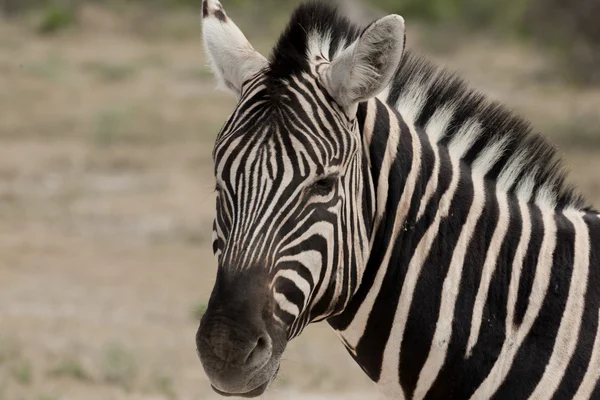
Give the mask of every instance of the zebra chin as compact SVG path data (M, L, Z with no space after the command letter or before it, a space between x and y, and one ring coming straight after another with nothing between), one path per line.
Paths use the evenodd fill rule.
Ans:
M252 390L244 392L225 392L219 389L211 384L211 386L214 392L224 397L232 397L253 398L260 397L266 392L268 388L275 379L279 370L279 366L275 373L269 381Z

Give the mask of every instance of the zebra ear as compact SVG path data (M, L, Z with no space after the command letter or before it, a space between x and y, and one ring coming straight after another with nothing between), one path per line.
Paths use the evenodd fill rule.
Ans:
M327 70L325 79L328 90L340 105L350 110L355 109L358 103L376 96L389 84L400 63L405 45L405 32L404 19L397 15L391 15L380 19L369 26L358 39L335 59Z
M220 86L228 88L239 96L244 82L268 66L267 60L253 48L241 31L232 20L228 18L222 6L218 0L203 0L203 35L206 52L209 57L212 68L217 77Z

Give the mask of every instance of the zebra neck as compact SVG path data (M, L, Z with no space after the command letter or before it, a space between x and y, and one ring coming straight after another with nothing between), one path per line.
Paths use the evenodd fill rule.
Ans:
M438 200L423 180L434 173L434 153L425 133L408 126L397 111L377 99L367 102L360 105L358 112L358 120L363 140L365 158L369 166L370 186L370 205L372 211L370 247L367 265L358 289L343 313L328 320L330 324L337 332L348 349L369 376L374 380L381 365L369 365L369 361L362 357L358 358L362 345L367 349L372 338L364 337L371 313L375 309L385 309L386 298L379 296L384 283L393 288L401 288L408 262L398 262L399 256L397 243L411 243L412 228L419 221L430 220L435 212L435 206L431 204ZM393 307L386 317L394 319Z
M597 214L573 210L557 210L521 200L516 194L503 191L495 181L484 179L477 168L459 160L446 145L431 145L425 128L416 127L383 103L373 100L359 110L359 118L368 154L375 207L369 259L358 290L344 311L328 321L356 361L390 398L422 398L431 393L453 393L452 398L490 398L498 390L508 393L524 393L519 398L537 397L548 398L556 391L564 374L566 383L575 375L580 382L590 376L598 377L597 368L585 364L578 372L567 368L571 359L578 363L577 352L589 354L591 342L600 344L598 317L599 300L596 282L600 279L596 251L589 246L599 242L600 228ZM577 343L579 332L593 339ZM525 378L536 385L520 385ZM582 384L580 392L594 390Z
M384 360L388 347L395 355L400 347L398 335L392 335L392 328L407 320L411 305L404 297L412 299L414 294L439 298L441 291L439 283L444 281L441 270L449 266L453 252L452 246L456 243L453 233L465 222L462 217L468 214L472 202L477 200L482 209L485 205L485 198L478 197L481 193L475 193L470 169L452 157L447 147L431 144L428 132L406 120L394 109L379 100L373 100L360 107L358 114L372 180L374 212L368 262L358 290L343 312L328 320L350 353L372 380L384 384L390 371L397 374L398 361ZM431 286L432 291L423 293L424 287L417 286L421 273L414 270L427 271L426 287ZM486 188L482 180L477 186L479 190L494 193L495 187ZM490 218L490 224L497 211L491 210L484 218ZM440 316L451 323L452 314ZM397 368L386 368L386 364L395 364ZM403 357L411 358L410 352L405 352ZM422 315L424 321L428 322L429 315Z

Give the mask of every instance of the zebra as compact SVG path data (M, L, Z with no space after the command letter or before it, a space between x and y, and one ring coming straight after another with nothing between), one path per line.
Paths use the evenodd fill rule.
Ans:
M600 399L600 216L568 182L555 148L512 111L476 91L455 74L406 48L404 19L398 15L385 16L362 29L323 1L300 4L267 60L254 49L217 0L202 1L204 46L220 86L236 95L239 102L217 136L213 152L217 199L212 244L218 263L217 279L196 335L197 353L214 390L224 396L258 397L265 392L277 376L285 346L309 324L326 320L363 371L390 399Z

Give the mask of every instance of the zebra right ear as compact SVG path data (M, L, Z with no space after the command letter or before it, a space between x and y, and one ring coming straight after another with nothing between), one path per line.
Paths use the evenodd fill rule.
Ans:
M326 72L325 84L331 94L341 106L347 109L348 113L354 113L359 102L367 100L379 94L390 82L401 61L405 45L405 32L404 19L398 15L391 15L378 20L368 27L356 41L333 60Z
M210 59L212 68L219 81L219 85L232 91L239 96L243 83L267 67L268 63L266 59L253 48L239 28L226 14L222 6L218 0L203 0L203 35L206 52Z

